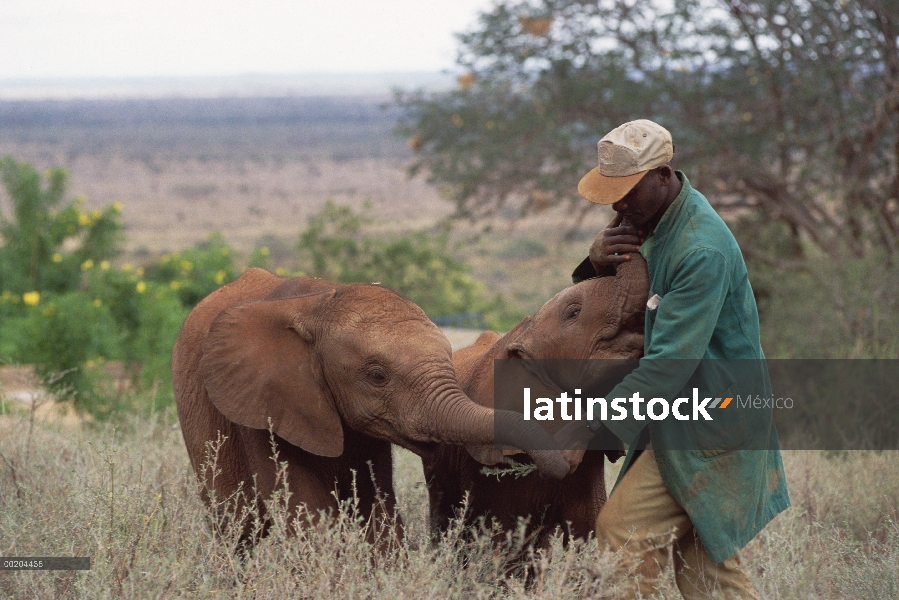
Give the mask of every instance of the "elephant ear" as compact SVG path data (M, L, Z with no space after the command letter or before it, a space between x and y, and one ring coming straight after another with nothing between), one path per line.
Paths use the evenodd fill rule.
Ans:
M269 429L269 421L273 431L288 442L316 455L335 458L343 453L343 430L340 417L323 381L318 377L310 338L301 331L304 321L320 304L334 296L334 290L303 296L271 301L257 301L231 306L216 317L205 340L199 368L209 399L218 410L232 422L256 429Z
M606 308L606 318L602 319L602 324L595 334L596 339L607 340L616 336L625 322L635 317L641 316L646 309L646 301L649 295L649 274L646 264L646 260L639 253L633 253L629 261L619 264L614 277L603 277L598 280L598 286L597 290L600 297L609 299Z

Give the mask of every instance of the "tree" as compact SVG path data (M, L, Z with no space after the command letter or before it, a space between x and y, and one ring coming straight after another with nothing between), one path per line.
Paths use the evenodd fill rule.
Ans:
M501 0L480 18L477 28L460 36L458 63L465 71L456 90L438 93L408 92L396 97L406 113L397 129L419 153L411 171L426 170L432 181L444 187L456 206L456 216L474 219L500 214L522 216L556 208L570 215L576 225L590 207L575 193L578 179L596 164L595 144L601 135L627 120L644 117L659 121L671 130L676 144L675 166L688 170L694 184L705 190L719 209L735 209L745 217L741 242L758 255L767 249L752 242L773 219L787 231L785 251L797 255L806 243L836 255L846 242L859 255L874 246L899 252L899 6L887 0L674 0L668 9L656 0Z

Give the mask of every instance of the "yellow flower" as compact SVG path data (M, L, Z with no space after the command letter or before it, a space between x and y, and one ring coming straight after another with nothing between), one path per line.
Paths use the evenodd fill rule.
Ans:
M95 209L91 211L90 215L91 219L95 221L101 218L103 212L98 209Z
M122 203L117 201L118 202L114 202L112 206L113 210L117 213L121 213L123 209L123 205Z
M170 289L174 290L178 290L181 286L180 282L176 281L171 281L169 285Z
M39 304L40 300L40 293L36 291L32 291L27 293L23 294L22 298L24 303L29 306L35 306Z
M220 285L223 283L226 275L225 271L221 270L220 270L216 273L215 278L215 282Z
M54 253L52 256L52 261L55 263L60 263L62 260L62 255L59 253Z
M96 307L100 307L102 304L102 300L98 298L93 301L93 305Z
M181 260L180 265L181 270L187 272L188 272L192 270L194 266L192 262L187 260Z
M122 270L126 272L130 272L134 269L133 265L130 263L124 263L122 266Z
M101 261L100 266L101 270L107 270L110 268L110 264L108 260L105 260Z
M78 217L78 221L79 225L84 226L91 226L92 222L89 216L85 213L79 212Z
M94 265L94 263L92 259L86 259L81 265L81 270L85 271L91 269Z
M146 283L142 281L140 281L136 284L136 288L135 288L137 292L143 294L146 290Z
M264 246L262 247L261 247L259 251L262 256L269 256L270 254L270 250L268 247Z
M285 268L281 267L277 267L276 270L276 274L280 276L284 276L287 274L287 270Z

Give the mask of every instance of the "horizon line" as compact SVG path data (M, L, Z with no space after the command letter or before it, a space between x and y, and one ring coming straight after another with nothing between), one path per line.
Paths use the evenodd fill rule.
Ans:
M446 89L454 85L456 75L448 71L334 71L279 73L250 72L222 75L75 76L69 77L0 77L0 101L27 100L51 100L157 98L266 97L340 96L374 96L389 95L396 87L412 87L435 91Z

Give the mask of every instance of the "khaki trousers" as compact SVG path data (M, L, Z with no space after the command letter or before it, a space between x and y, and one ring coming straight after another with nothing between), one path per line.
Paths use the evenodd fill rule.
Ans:
M727 598L758 600L758 595L741 566L738 553L719 564L712 562L698 537L688 515L669 493L663 481L652 450L645 450L635 461L613 492L597 518L596 534L601 547L605 545L613 551L622 550L631 553L638 565L629 589L622 597L627 598L647 597L656 592L663 571L672 554L677 587L685 599Z

